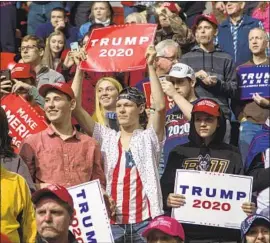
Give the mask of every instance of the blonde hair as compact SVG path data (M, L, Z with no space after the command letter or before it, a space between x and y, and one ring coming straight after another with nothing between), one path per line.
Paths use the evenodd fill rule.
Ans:
M53 56L51 52L50 45L50 41L53 36L55 36L62 35L64 40L64 46L62 51L61 52L64 50L65 46L66 39L64 34L60 31L55 31L50 34L46 41L46 44L44 53L42 61L42 64L44 64L48 66L49 68L54 69L54 65Z
M93 116L93 119L97 122L103 125L106 125L105 120L105 114L104 109L101 105L98 96L98 90L99 86L103 81L107 81L110 82L117 90L119 94L121 92L123 88L120 82L114 78L112 77L104 77L100 79L97 82L95 89L95 112Z
M92 3L91 10L89 17L89 19L92 23L95 19L93 11L94 12L93 10L96 3L104 3L106 5L108 12L107 20L108 19L110 19L111 24L113 20L113 16L114 14L113 9L111 5L108 1L96 1Z
M129 21L130 20L131 20L135 19L136 21L136 23L147 23L147 19L146 18L143 14L135 12L130 14L125 18L125 23Z

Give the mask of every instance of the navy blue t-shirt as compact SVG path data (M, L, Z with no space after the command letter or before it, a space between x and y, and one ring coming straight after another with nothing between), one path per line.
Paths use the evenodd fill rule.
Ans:
M188 136L189 134L190 128L190 124L188 120L184 116L184 115L177 105L174 106L174 107L167 111L166 116L166 121L165 125L166 133L166 138L163 150L164 156L164 167L166 167L167 162L169 154L171 151L175 146L184 144L188 142L189 142ZM192 102L193 103L196 101Z

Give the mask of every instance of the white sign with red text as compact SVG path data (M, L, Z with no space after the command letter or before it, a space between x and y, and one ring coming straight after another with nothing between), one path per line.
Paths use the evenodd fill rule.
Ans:
M245 176L201 171L189 170L177 170L176 175L174 193L184 195L186 199L186 203L184 206L172 210L172 217L183 223L203 225L218 227L222 227L240 229L241 222L248 216L243 211L241 207L244 202L251 202L253 177Z
M101 188L99 180L94 180L89 182L68 188L68 190L72 197L74 202L75 213L70 230L74 235L78 243L114 243L110 225L104 199Z

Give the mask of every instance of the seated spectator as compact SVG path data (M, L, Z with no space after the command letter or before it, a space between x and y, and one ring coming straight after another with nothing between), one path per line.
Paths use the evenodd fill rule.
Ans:
M31 191L35 191L35 186L32 179L27 166L20 156L16 154L15 154L12 143L12 138L9 134L9 129L8 120L5 112L1 106L0 109L0 135L1 139L0 148L0 152L1 166L10 171L13 172L20 174L26 181Z
M208 99L200 99L193 107L190 128L189 138L190 142L183 145L176 146L169 155L168 162L161 180L161 185L163 196L164 208L167 210L180 207L185 204L185 196L173 193L175 180L176 170L180 169L206 171L221 173L238 174L243 174L243 167L240 154L237 148L231 145L222 142L225 134L225 128L226 124L224 116L219 106L215 101ZM187 224L183 224L186 236L190 241L191 239L227 241L239 239L240 235L238 230L206 226L202 226ZM255 204L247 202L242 205L243 211L248 214L252 214L255 210Z
M147 23L146 17L142 14L137 12L134 12L132 13L127 16L126 15L125 22L126 24L130 24L143 23Z
M52 32L49 36L46 43L44 54L42 61L42 63L50 68L50 69L57 70L59 65L63 65L62 64L61 56L64 49L65 43L65 37L63 33L59 31L55 31L57 32Z
M190 126L189 121L191 118L191 113L193 106L193 104L197 99L194 88L196 82L195 73L190 67L185 64L179 63L175 63L170 71L169 75L166 76L168 80L162 80L161 83L163 90L166 95L172 99L175 104L173 107L166 112L166 121L165 126L166 134L166 138L163 150L164 156L164 165L166 166L168 158L170 151L174 149L175 146L187 143L188 142L188 138Z
M79 132L71 125L71 114L76 105L74 94L72 90L68 84L58 83L54 84L42 85L39 91L45 100L44 108L47 118L50 122L50 126L45 130L30 136L25 139L21 145L20 155L28 166L31 175L38 188L43 187L49 184L59 184L68 187L84 183L95 179L99 179L102 186L105 190L105 179L103 167L103 163L101 157L100 147L95 139Z
M42 39L39 38L35 36L30 35L26 35L22 40L22 41L20 49L22 60L23 63L27 63L31 65L32 70L34 70L36 74L36 78L37 88L39 89L41 85L49 83L64 82L65 82L64 78L61 74L46 66L42 65L42 60L44 53L45 45Z
M115 79L111 77L104 77L99 80L96 85L95 90L95 95L96 99L95 106L95 112L93 118L96 122L102 125L109 127L118 131L119 129L117 122L116 115L116 104L117 98L119 94L122 90L123 89L121 84Z
M38 232L35 243L54 243L59 242L74 243L78 243L75 238L73 234L69 229L73 219L74 207L74 203L72 198L67 189L62 186L53 184L44 188L39 190L32 195L32 200L35 206L35 211L37 228L37 232Z
M198 45L193 48L190 52L182 56L180 62L187 64L194 69L197 80L195 89L199 98L210 98L216 101L221 107L226 119L226 134L223 140L227 143L230 143L230 133L231 127L230 123L231 115L228 99L236 96L237 90L237 85L234 65L231 57L215 45L214 40L218 32L217 27L217 22L214 16L210 15L200 15L195 20L193 28L195 32L196 38Z
M36 76L34 72L29 64L21 63L17 63L13 68L11 71L11 80L7 80L6 77L2 76L1 78L1 82L0 97L3 95L11 93L16 93L20 95L27 101L28 101L31 106L36 108L37 112L41 115L44 115L42 111L39 106L43 106L43 99L38 93L36 86Z
M235 114L238 119L240 123L239 147L242 157L243 162L245 161L250 143L252 139L256 133L262 130L262 126L265 122L267 118L270 114L270 99L263 98L259 94L255 93L252 98L253 99L243 101L238 99L233 102L233 107L235 110ZM270 65L270 59L266 55L265 51L267 47L268 43L268 38L265 31L259 28L255 28L250 30L248 38L249 48L252 53L252 58L247 62L239 66L237 69L239 69L242 67L250 67L260 65Z
M94 137L100 142L106 170L107 188L107 192L116 203L116 214L112 222L112 232L116 243L123 243L125 238L129 242L143 242L140 234L148 224L151 219L162 214L162 201L159 180L159 176L157 170L162 144L164 137L165 108L164 95L159 81L156 75L153 65L156 53L153 46L149 46L146 54L149 71L152 94L155 107L155 113L148 125L148 128L144 130L146 126L145 101L144 95L135 88L125 88L119 93L116 105L117 120L120 128L119 132L96 123L92 118L81 106L80 101L81 97L82 79L74 79L72 86L78 101L76 108L73 113L78 122L87 134ZM131 192L131 197L127 192L129 191Z
M269 139L270 135L270 118L268 118L265 125L263 126L261 131L258 132L250 142L249 151L248 149L247 157L245 161L245 169L247 175L253 176L253 189L257 194L257 212L261 212L265 208L269 207L270 203L270 170L269 166L270 162L270 143Z
M158 243L162 242L163 243L184 243L185 238L185 234L182 226L178 221L173 218L165 216L159 216L152 220L148 226L144 231L142 234L147 240L147 243Z
M246 1L245 3L244 12L246 15L251 16L253 11L254 11L256 7L257 8L260 2L258 1ZM225 14L223 15L227 15L226 4L228 2L222 1L216 1L218 2L213 2L214 5L215 3L215 7L219 12Z
M84 24L80 27L79 34L78 38L80 39L89 31L89 27L94 23L100 23L104 25L105 27L111 25L113 25L113 9L111 5L108 1L106 1L101 2L93 2L91 9L91 12L89 18L90 21Z
M1 199L1 215L0 232L6 235L12 243L23 242L35 242L36 232L36 226L35 219L34 210L33 206L31 202L31 194L26 182L23 177L15 173L9 171L4 168L1 163L0 168L0 183L1 189L0 193ZM9 148L10 144L6 142L5 153Z
M218 43L221 49L232 57L236 65L237 66L246 62L251 59L251 53L248 47L248 36L249 32L252 28L259 27L263 28L262 23L258 20L251 17L245 14L244 13L245 2L226 2L225 6L228 17L225 21L220 24L218 30Z
M54 32L62 32L64 35L66 40L65 44L66 48L70 48L70 43L77 41L78 32L78 28L74 27L69 24L65 9L61 8L62 7L57 7L52 10L50 16L50 22L42 24L38 27L35 33L36 36L43 39L46 43L46 39Z
M51 15L50 17L51 12L54 8L58 8L62 9L63 7L63 2L59 1L28 1L27 4L28 8L27 27L27 34L30 35L34 35L36 32L39 25L49 22Z
M156 13L157 23L158 23L160 28L157 29L155 40L155 44L157 44L162 41L167 39L171 39L178 43L180 47L183 54L189 52L191 48L195 45L195 38L191 30L187 26L183 20L175 13L171 12L170 9L161 5L160 7L157 7L155 13Z
M255 243L259 242L266 243L270 243L270 219L266 217L256 214L248 217L242 222L241 227L241 232L242 238L244 243Z

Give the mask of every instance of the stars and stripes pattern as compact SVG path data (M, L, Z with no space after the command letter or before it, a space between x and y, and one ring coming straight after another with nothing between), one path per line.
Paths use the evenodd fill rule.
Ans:
M142 182L134 161L132 155L131 151L122 151L122 147L120 142L118 146L119 150L119 156L118 161L113 173L112 187L111 194L116 203L116 216L111 223L124 224L130 224L142 222L150 217L149 203L146 195L143 189Z

